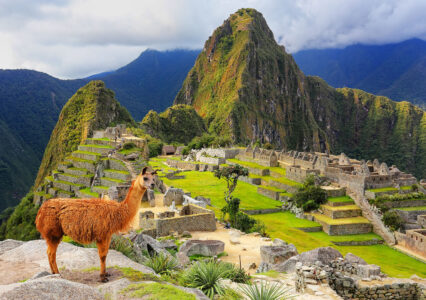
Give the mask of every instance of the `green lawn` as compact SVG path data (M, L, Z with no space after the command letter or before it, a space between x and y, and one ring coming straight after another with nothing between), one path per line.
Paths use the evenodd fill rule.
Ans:
M375 192L373 193L381 192L396 191L398 191L398 189L394 187L385 187L385 188L369 189L367 190L370 192Z
M268 182L271 181L275 181L280 182L287 185L297 187L299 187L303 185L295 181L293 181L285 177L279 177L279 178L271 176L257 176Z
M324 209L327 209L332 211L336 211L353 210L358 210L360 209L357 205L353 204L349 204L347 205L341 206L337 206L321 205Z
M241 166L254 168L263 170L264 169L268 169L268 167L263 166L259 164L253 162L249 162L243 161L236 159L227 159L227 161L232 163L241 165Z
M180 174L186 177L183 179L178 179L170 180L164 177L162 179L166 185L182 188L184 190L191 193L192 197L200 195L211 199L212 205L220 208L225 205L224 194L226 188L226 184L224 180L220 180L213 175L213 173L209 172L187 171ZM239 181L236 190L234 191L233 196L239 198L241 201L240 208L249 210L256 209L275 208L281 206L282 203L257 193L257 187L241 181Z
M396 210L413 211L418 210L426 210L426 206L419 206L415 207L409 207L393 208Z
M327 200L331 202L347 202L352 203L354 202L353 199L348 196L341 196L339 197L329 197Z
M279 238L295 245L299 252L308 251L318 247L333 247L345 255L349 252L361 257L369 263L381 266L383 272L393 277L409 277L414 274L416 274L421 277L426 277L426 264L419 261L397 251L386 245L360 246L336 246L331 241L348 241L355 240L357 241L370 240L374 238L381 240L381 237L373 233L354 235L330 236L323 232L304 232L293 227L310 227L308 226L300 226L302 223L311 221L298 219L289 212L278 213L253 216L257 219L261 220L266 224L268 232L272 238ZM311 222L309 226L314 226L315 222Z

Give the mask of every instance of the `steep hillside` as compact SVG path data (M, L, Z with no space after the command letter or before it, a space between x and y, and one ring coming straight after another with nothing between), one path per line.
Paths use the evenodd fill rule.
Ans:
M406 100L426 108L426 40L412 39L400 43L381 45L354 45L341 49L316 49L300 51L293 55L298 65L305 74L319 76L326 80L329 84L335 87L347 87L358 88L373 93L386 96L399 101Z
M0 154L0 209L17 204L19 200L26 194L33 182L50 134L57 120L58 114L68 98L84 83L79 80L60 80L40 72L25 70L0 70L0 129L1 133Z
M175 142L184 143L186 144L192 140L195 136L199 136L206 131L205 125L203 120L191 106L185 105L176 105L171 107L159 114L151 109L142 121L141 124L147 133L154 137L156 137L168 143Z
M103 129L112 124L128 123L135 124L128 111L115 100L113 92L105 87L105 84L101 81L92 81L78 90L69 100L61 111L58 121L52 133L44 154L37 176L35 183L35 188L39 185L47 174L52 170L56 168L59 162L63 160L67 155L76 150L78 145L83 141L97 129Z
M198 50L174 50L166 51L146 50L136 59L127 65L115 71L92 76L90 78L103 80L108 87L115 91L118 101L129 110L133 117L137 120L141 120L148 112L151 109L158 111L162 111L172 104L173 100L182 84L183 80L194 63L196 58L200 51Z
M329 150L336 152L343 150L357 157L372 159L376 157L389 163L402 162L398 165L422 178L426 176L426 162L424 158L426 149L426 139L425 112L406 102L398 104L384 97L379 97L352 89L336 90L327 85L323 80L312 77L306 77L299 69L291 55L287 54L282 46L277 44L262 15L254 9L240 9L215 30L208 40L175 99L175 104L191 104L206 121L209 131L220 135L229 135L238 143L248 143L257 141L273 143L277 148L320 151Z

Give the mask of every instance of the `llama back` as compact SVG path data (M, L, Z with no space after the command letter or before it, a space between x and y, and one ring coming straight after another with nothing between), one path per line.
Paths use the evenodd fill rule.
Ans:
M86 244L95 241L103 240L108 237L113 233L117 231L117 223L120 219L120 204L115 201L98 199L72 199L72 201L63 201L58 215L58 219L64 234L70 237L75 241Z

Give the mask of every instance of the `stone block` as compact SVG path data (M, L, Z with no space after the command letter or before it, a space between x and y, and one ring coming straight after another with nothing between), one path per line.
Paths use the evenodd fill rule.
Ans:
M262 246L260 247L260 251L261 257L263 262L269 263L274 265L277 264L281 263L285 261L291 257L297 255L298 253L296 247L292 244L288 245L274 246Z
M357 275L364 278L368 278L374 276L379 276L380 274L380 267L376 265L371 264L369 265L358 265L357 268Z

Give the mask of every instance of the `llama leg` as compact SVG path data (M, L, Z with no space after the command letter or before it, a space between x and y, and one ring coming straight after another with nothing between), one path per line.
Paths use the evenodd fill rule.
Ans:
M58 274L59 272L56 262L56 251L59 244L60 243L60 239L58 240L54 239L56 240L46 240L47 244L47 253L50 267L53 274Z
M108 280L106 270L106 258L108 253L110 242L110 238L109 238L105 240L97 243L98 252L100 260L100 278L102 282L107 282Z

